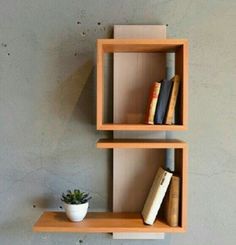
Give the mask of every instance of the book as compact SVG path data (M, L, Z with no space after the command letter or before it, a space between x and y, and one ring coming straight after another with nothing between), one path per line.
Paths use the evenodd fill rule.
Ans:
M144 223L151 225L154 223L159 210L164 197L169 184L171 179L172 173L171 173L167 171L162 168L159 168L154 179L154 181L150 190L147 198L145 202L144 207L142 211L142 215L144 220Z
M150 89L148 104L148 107L146 115L145 123L150 124L154 124L154 119L156 107L158 98L161 85L159 82L153 82L153 83Z
M172 172L176 171L175 170L175 149L171 148L167 148L169 149L166 149L164 168L169 171Z
M180 77L177 75L176 75L171 79L173 83L170 96L169 99L165 121L165 124L171 124L173 123L174 113L176 103L179 90L180 82Z
M155 114L154 119L154 124L163 124L164 122L167 109L169 98L173 82L172 80L167 80L165 79L161 81L161 86L158 100Z
M169 188L166 195L167 195L166 202L166 220L169 226L175 227L178 226L179 222L179 210L180 192L180 177L176 176L172 176L172 177Z

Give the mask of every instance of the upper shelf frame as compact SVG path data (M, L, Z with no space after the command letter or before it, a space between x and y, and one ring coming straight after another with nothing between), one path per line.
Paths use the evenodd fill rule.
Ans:
M133 131L131 130L142 131L173 131L186 130L187 128L188 96L187 92L188 88L188 41L184 39L98 39L97 42L97 130L126 130ZM180 95L179 110L178 115L180 123L177 125L158 125L136 124L127 124L105 123L103 118L104 116L104 57L105 53L117 53L121 52L122 53L126 52L130 53L134 52L135 53L140 52L144 53L175 52L175 73L179 75L181 79Z

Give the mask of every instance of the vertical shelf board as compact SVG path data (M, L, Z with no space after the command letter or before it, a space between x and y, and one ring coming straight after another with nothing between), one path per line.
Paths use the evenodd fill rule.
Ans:
M188 61L188 42L185 42L185 45L182 46L177 49L175 53L175 73L179 75L182 82L181 85L180 90L180 94L179 94L176 108L177 108L176 112L176 116L180 124L185 125L185 129L187 129L188 111Z
M167 130L165 131L174 130L186 130L187 126L187 88L188 66L188 44L187 40L181 39L99 39L97 42L97 57L98 61L97 68L97 130L129 130L146 131L150 130L154 131ZM169 125L146 125L142 122L145 120L139 120L132 118L132 110L128 116L128 113L124 112L129 119L122 119L122 121L116 122L115 117L113 123L104 121L104 106L108 106L104 104L104 78L103 71L104 67L103 62L103 57L105 53L119 53L123 55L135 53L150 54L164 54L168 52L174 52L176 57L175 64L176 74L179 74L181 78L181 84L179 96L178 107L176 111L177 113L177 124ZM139 88L135 87L135 82L132 90L129 90L130 96L119 95L123 99L129 100L126 107L122 107L127 109L130 103L139 103L138 99L131 101L130 100L131 93L134 97ZM137 106L138 110L143 109L140 111L134 111L137 117L138 113L140 113L142 118L145 113L145 107L146 103L142 102L142 105ZM144 84L146 88L141 92L148 97L148 89L152 80L147 82L145 78ZM118 74L116 75L125 77L126 72L132 69L132 63L129 69L124 69L124 74ZM146 73L144 65L142 72ZM149 61L150 65L154 63ZM164 78L165 74L161 77Z
M185 146L181 149L175 149L175 172L182 177L181 180L181 187L180 198L182 203L182 207L180 209L180 217L181 217L180 221L180 225L185 231L187 227L187 186L188 186L187 182L188 164L187 165L188 159L188 151L187 144L185 144Z
M97 128L101 128L103 123L103 118L104 112L103 114L104 88L103 82L104 78L104 68L103 70L104 62L104 51L102 46L102 42L97 41Z
M146 125L139 124L134 120L141 119L132 117L136 112L139 117L140 112L146 111L147 98L152 81L157 80L161 80L166 74L166 53L140 53L114 53L113 58L113 118L110 122L116 122L116 128L124 131L113 131L113 138L165 138L166 132L156 130L154 133L151 127L150 131L139 131L143 129L147 130ZM153 159L163 159L164 153L160 151L144 149L137 152L134 148L131 154L130 150L128 159L121 148L113 149L113 212L120 211L139 211L148 192L152 183L151 182L157 170L158 166ZM114 25L114 38L117 39L162 39L166 38L166 25ZM135 234L130 232L123 234L113 232L113 239L164 239L165 234L159 232L154 234L148 233ZM128 186L133 186L140 190L139 194L132 195L127 204L122 196L122 191ZM135 181L137 175L142 174L142 183ZM125 120L131 120L130 124L123 125ZM132 94L132 102L130 99L130 92L135 90ZM145 158L149 163L147 169ZM120 182L120 174L122 177L123 182ZM129 183L134 178L134 184ZM115 126L106 124L105 127ZM109 120L104 120L104 122L109 122ZM163 130L162 126L158 128ZM106 67L103 68L106 72ZM124 169L126 170L124 175Z
M169 139L164 140L144 139L135 140L133 139L114 139L110 140L106 139L100 139L97 143L97 148L104 149L123 149L125 152L123 154L129 157L129 150L137 149L137 151L145 149L154 149L158 151L165 149L169 149L171 148L175 150L175 172L181 179L181 185L180 206L180 210L179 227L184 231L186 230L187 216L187 171L188 167L187 160L187 151L188 153L187 144L184 142L179 140ZM139 209L133 210L128 210L134 212L141 212L140 205L135 206ZM120 183L123 182L121 174L119 178ZM132 195L135 195L135 189L132 189ZM157 158L156 163L157 167L159 164ZM142 201L142 207L146 197L144 200L139 200ZM142 178L138 178L140 183ZM128 190L122 190L123 193ZM127 167L130 165L127 163ZM128 211L127 209L122 211Z

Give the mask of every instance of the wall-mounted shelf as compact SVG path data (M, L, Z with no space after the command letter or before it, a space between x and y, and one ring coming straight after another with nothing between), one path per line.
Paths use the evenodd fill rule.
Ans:
M80 232L87 233L85 232L101 233L124 232L142 232L146 233L151 232L151 233L170 232L185 232L186 224L187 176L187 147L186 143L178 140L164 140L142 139L137 140L131 139L114 139L110 140L106 139L102 139L97 142L97 148L110 149L118 148L126 150L135 149L137 150L148 149L162 150L171 148L175 149L175 171L181 178L181 189L180 212L180 221L178 227L172 227L166 224L165 220L162 218L163 214L160 214L153 226L145 225L140 212L94 212L88 213L85 219L81 222L70 222L67 218L64 212L44 212L32 229L36 232Z
M121 207L128 206L127 201L128 197L123 194L128 189L132 195L129 195L129 209L134 209L132 207L139 212L142 210L150 186L147 186L147 181L153 183L153 173L149 173L147 174L147 170L150 172L149 168L154 166L156 168L162 165L164 161L162 155L166 156L166 149L174 149L174 172L181 180L180 196L179 225L178 233L180 230L184 231L186 227L187 217L187 170L188 166L187 161L187 157L188 151L186 142L174 139L100 139L97 143L97 148L119 150L118 154L121 156L121 160L123 163L123 159L128 159L127 163L127 168L135 174L126 173L124 168L121 172L117 168L113 170L114 172L119 171L115 178L120 183L124 183L124 187L120 187L115 191L121 193L118 195L119 201L119 205L115 207L117 211ZM135 160L129 156L135 154L140 156L140 152L145 151L145 158L141 159L147 164L142 165L141 169L137 169L140 167L138 162L132 162ZM174 232L176 230L166 224L166 232ZM159 219L164 216L164 212L159 212L158 217ZM139 183L138 191L136 188L137 183L137 179ZM127 182L127 175L132 178ZM133 168L129 168L132 164ZM155 156L150 158L150 155ZM165 223L164 218L162 223ZM133 210L126 210L129 211Z
M145 225L142 218L141 214L137 213L123 213L101 212L96 212L88 213L85 219L81 222L70 222L67 218L64 212L44 212L35 225L34 224L33 231L36 232L70 232L93 233L101 233L124 232L143 232L147 233L172 232L183 232L183 229L180 227L170 227L160 220L157 221L153 226Z
M121 130L154 131L187 130L187 89L188 67L188 44L187 40L181 39L99 39L97 42L97 130ZM126 53L135 53L137 56L137 53L175 53L175 62L174 66L175 74L179 75L181 80L179 96L176 106L176 120L175 124L169 125L148 125L144 123L144 117L147 104L148 90L150 88L150 84L154 80L143 80L141 87L134 81L129 80L130 72L138 72L131 70L132 64L124 66L122 70L118 70L122 73L122 78L123 86L127 88L127 83L130 83L124 94L118 94L120 100L125 101L121 103L123 109L114 108L117 114L117 109L122 116L119 115L119 121L114 120L113 122L107 121L105 113L108 106L105 97L111 98L111 96L105 96L105 80L104 71L105 55L111 53L119 53L123 55ZM150 66L155 66L155 64L149 64L148 68L143 65L141 77L142 76L150 71ZM130 102L130 98L136 102L134 103ZM121 76L118 74L114 74L117 76ZM137 123L138 116L140 118ZM155 67L158 67L158 62ZM166 72L162 71L163 75Z
M116 148L136 148L147 149L145 148L154 149L165 149L169 148L184 149L187 147L186 143L180 140L174 139L100 139L97 143L97 148L111 149Z
M185 126L181 125L157 125L139 124L123 124L115 123L113 124L109 123L105 123L101 125L101 130L112 130L131 131L170 131L174 130L177 131L181 131L186 130Z
M82 222L72 222L68 220L64 212L44 212L32 229L36 232L71 232L94 233L117 233L118 238L120 233L135 233L150 234L174 232L182 232L186 231L187 215L187 144L179 140L165 139L161 140L147 139L102 139L97 142L97 148L113 150L113 156L115 160L113 166L113 212L89 212ZM97 130L106 130L134 131L154 131L187 130L187 89L188 67L188 41L181 39L99 39L97 43ZM153 181L155 173L160 166L164 166L166 153L169 148L174 149L174 171L180 178L179 223L177 227L170 227L164 219L164 211L160 209L154 225L150 226L143 223L141 211ZM142 120L137 122L133 115L145 114L146 98L151 82L155 79L162 79L165 75L165 62L166 54L171 52L175 54L174 72L181 77L180 91L175 113L175 124L169 125L145 125ZM105 96L106 88L104 78L105 54L114 54L114 79L113 96ZM107 103L114 104L113 120L109 121L105 115ZM119 132L115 132L114 137L119 137ZM135 61L134 69L129 69ZM160 36L165 37L164 33L160 32ZM131 99L133 104L129 107Z

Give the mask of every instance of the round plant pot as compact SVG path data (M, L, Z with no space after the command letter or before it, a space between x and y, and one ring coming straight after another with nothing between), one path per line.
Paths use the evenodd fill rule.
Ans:
M74 222L82 221L86 215L87 214L88 208L89 203L87 202L88 203L78 204L70 204L64 203L64 206L66 214L69 219Z

